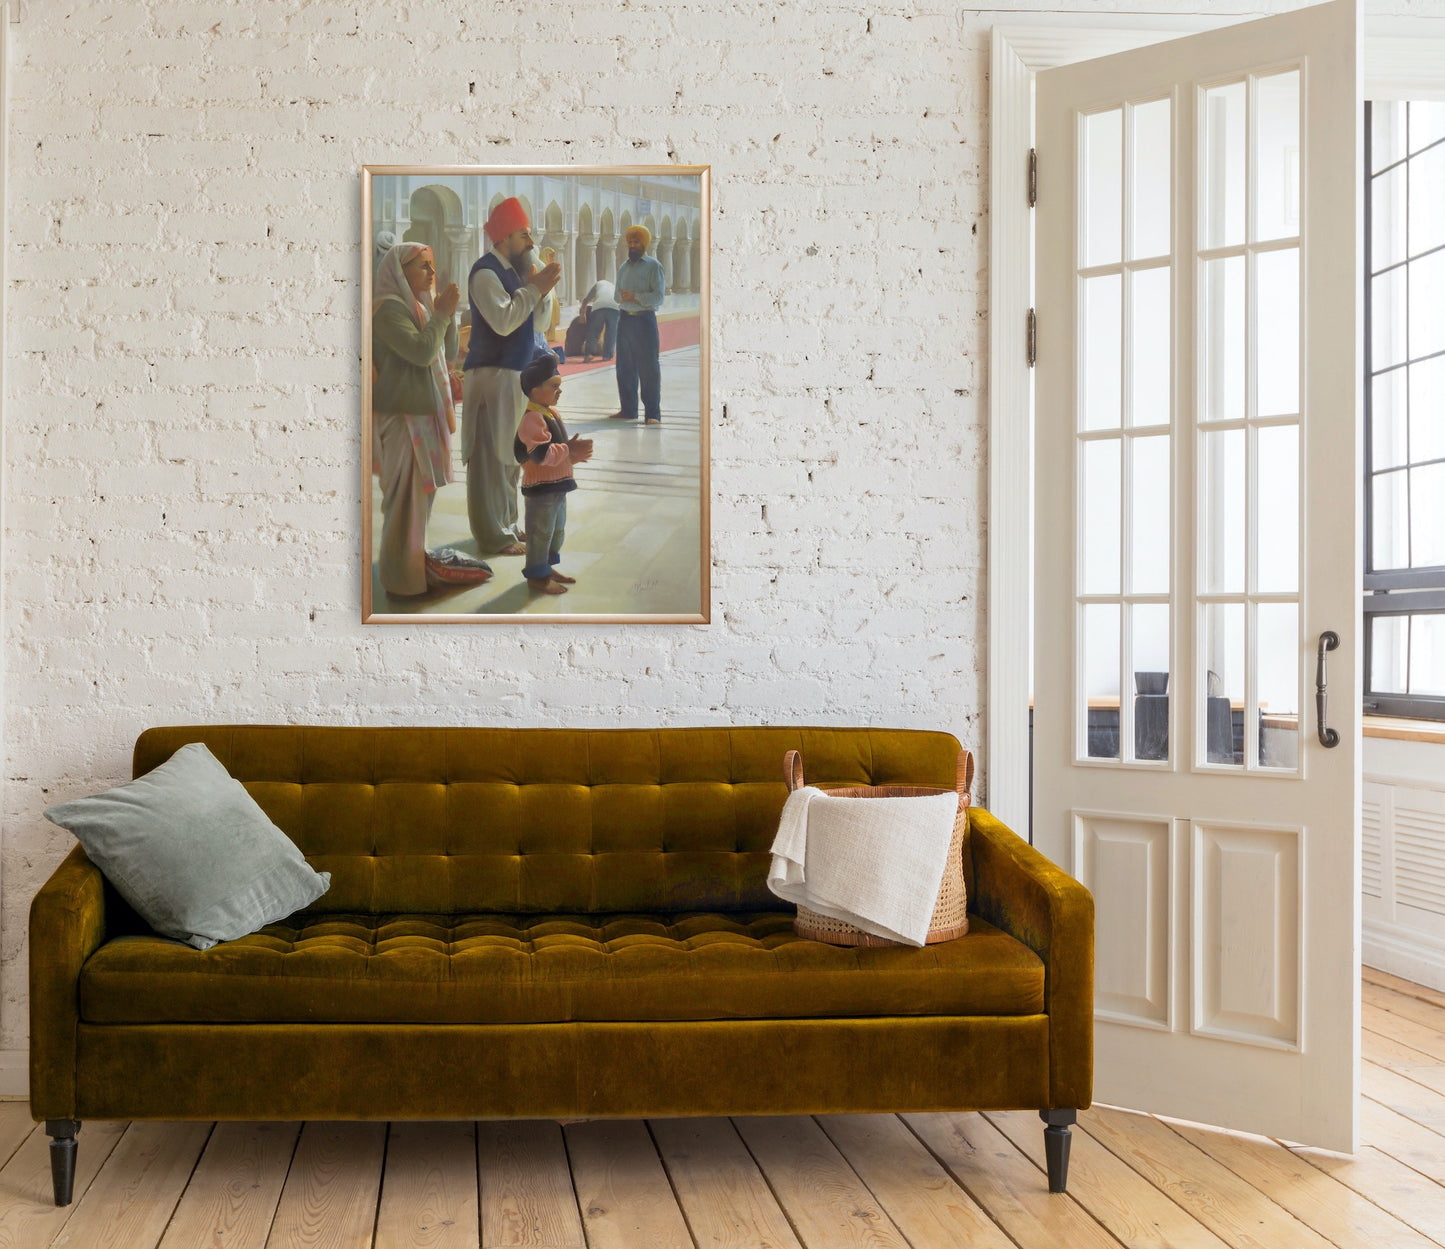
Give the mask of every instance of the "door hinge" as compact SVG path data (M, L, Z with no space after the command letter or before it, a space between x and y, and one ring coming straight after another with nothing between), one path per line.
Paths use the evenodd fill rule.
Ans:
M1030 148L1028 155L1027 188L1028 205L1031 209L1036 206L1037 198L1037 154L1036 149Z
M1026 324L1026 358L1027 366L1031 368L1036 365L1037 319L1035 309L1031 308L1027 311Z

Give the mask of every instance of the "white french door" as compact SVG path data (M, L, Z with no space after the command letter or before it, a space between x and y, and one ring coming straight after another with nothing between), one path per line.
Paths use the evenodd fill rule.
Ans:
M1038 847L1089 885L1096 898L1096 1098L1113 1103L1349 1151L1355 1148L1359 1019L1359 424L1357 190L1359 176L1357 15L1354 0L1340 1L1038 74L1034 836ZM1321 637L1333 633L1341 644L1327 654L1329 736L1315 706Z

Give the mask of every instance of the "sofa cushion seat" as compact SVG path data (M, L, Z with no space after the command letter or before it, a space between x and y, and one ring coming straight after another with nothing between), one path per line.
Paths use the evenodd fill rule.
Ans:
M796 937L790 912L664 915L300 915L203 952L150 935L123 937L106 942L87 961L80 976L80 1016L91 1023L501 1023L595 1021L656 1021L883 1016L1035 1015L1044 1011L1044 966L1032 949L975 915L962 939L918 949L903 947L839 948Z

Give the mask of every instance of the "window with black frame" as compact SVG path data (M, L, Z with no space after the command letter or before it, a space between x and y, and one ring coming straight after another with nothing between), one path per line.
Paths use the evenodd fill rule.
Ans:
M1366 513L1364 598L1364 682L1366 711L1445 720L1445 101L1378 101L1365 104L1365 227Z

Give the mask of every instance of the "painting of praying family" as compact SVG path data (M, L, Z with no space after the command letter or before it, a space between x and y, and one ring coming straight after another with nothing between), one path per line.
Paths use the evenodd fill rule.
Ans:
M706 623L710 617L708 471L708 169L704 166L540 169L368 166L363 171L364 622L543 620Z

